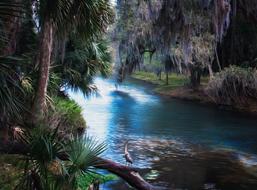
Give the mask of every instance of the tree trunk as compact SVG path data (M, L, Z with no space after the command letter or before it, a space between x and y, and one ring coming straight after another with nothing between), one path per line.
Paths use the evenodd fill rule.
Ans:
M212 65L210 64L208 64L209 75L210 79L214 78L213 70L212 69Z
M48 84L49 74L49 70L50 66L53 42L53 24L51 20L50 19L46 19L44 23L42 28L41 39L39 50L38 60L39 66L39 75L38 86L37 90L32 109L32 120L34 124L38 120L42 119L43 114L46 109L46 97Z
M17 6L18 7L13 7L10 11L9 15L7 17L7 13L3 20L3 30L6 35L7 42L1 50L0 48L0 56L7 56L12 55L16 52L17 42L18 35L21 27L21 17L22 9ZM15 0L10 4L15 3L20 4L21 2L21 0Z
M219 57L217 50L217 43L215 46L215 53L217 64L218 64L219 72L222 70L220 62Z
M190 83L192 88L198 88L200 85L201 73L199 68L192 66L192 68L190 70L191 75L190 78Z
M139 190L157 190L164 189L166 188L162 188L153 186L144 180L140 175L137 170L137 169L122 165L118 163L114 162L110 160L99 158L99 164L96 166L94 167L101 169L107 170L112 173L118 176L124 180L131 186Z
M99 161L98 164L94 166L95 168L107 170L112 173L115 174L127 182L128 184L136 189L141 190L164 190L167 188L163 188L158 186L154 186L150 184L141 177L136 168L134 168L117 163L110 160L105 159L101 158L98 158ZM29 151L29 147L25 144L20 142L10 141L9 141L5 143L4 142L0 140L0 153L9 154L16 154L27 155ZM64 161L68 159L68 155L64 152L63 154L59 155L58 154L58 159L64 160Z
M170 73L166 72L166 85L170 84L169 83L169 74Z

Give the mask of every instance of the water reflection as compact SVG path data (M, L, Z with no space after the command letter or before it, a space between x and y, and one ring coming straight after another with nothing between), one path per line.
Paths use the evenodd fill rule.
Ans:
M257 189L255 170L257 163L256 159L257 149L257 127L256 123L257 119L230 112L219 110L215 108L177 100L172 100L159 97L150 93L148 89L134 81L124 83L117 91L112 80L104 80L97 78L95 82L99 89L99 96L87 99L80 93L69 92L70 96L78 102L84 108L84 115L89 126L88 133L106 142L109 148L104 156L119 162L124 163L123 154L124 144L126 140L130 140L130 147L131 153L135 161L135 166L142 168L142 172L149 181L164 186L175 189L224 189L228 190L241 189ZM111 185L105 185L104 189L115 189L120 190L129 188L123 183L116 183Z
M145 140L143 141L134 141L132 149L137 159L141 159L137 154L142 154L148 158L147 162L151 162L151 168L148 168L141 171L145 178L153 184L171 189L184 189L197 190L201 189L216 190L220 189L229 190L239 190L243 189L250 190L256 189L257 185L257 171L256 158L251 157L256 161L252 160L251 165L247 166L243 160L248 158L251 155L245 154L239 154L230 150L215 150L197 146L180 144L174 141L162 140ZM126 190L130 188L121 182L114 184L106 186L112 189Z
M133 97L130 96L129 93L124 92L120 91L114 91L109 94L113 97L110 106L111 104L110 109L112 109L113 113L112 116L109 121L109 126L116 126L118 127L113 127L112 130L118 130L121 128L124 130L129 129L131 128L133 119L133 113L137 110L134 110L134 108L136 104L136 102Z

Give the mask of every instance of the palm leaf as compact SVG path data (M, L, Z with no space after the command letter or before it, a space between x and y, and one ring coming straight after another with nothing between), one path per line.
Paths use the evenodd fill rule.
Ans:
M90 175L95 172L94 168L99 162L98 157L106 150L106 146L104 143L100 143L93 138L89 137L82 138L78 137L72 138L68 141L58 135L58 127L54 130L47 130L45 126L41 126L29 131L25 131L23 142L27 144L29 148L29 153L25 155L21 165L24 170L24 172L20 179L18 189L39 189L60 190L65 187L69 187L69 189L76 189L78 186L78 182L81 176ZM67 155L67 161L63 161L58 159L60 155L65 155Z
M4 117L8 118L13 117L19 118L21 113L21 112L25 110L25 105L24 107L23 101L25 94L20 82L19 74L11 67L18 59L11 57L0 57L0 78L1 82L0 91L0 102L1 116Z

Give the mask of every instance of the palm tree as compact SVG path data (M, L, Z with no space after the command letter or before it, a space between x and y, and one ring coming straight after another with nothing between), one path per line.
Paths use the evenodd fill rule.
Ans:
M111 22L112 14L111 7L108 0L42 0L34 2L35 12L36 12L38 21L40 25L40 38L39 53L37 58L37 62L39 65L39 74L38 87L35 98L33 108L32 107L34 119L39 119L43 114L43 112L46 107L46 96L49 76L49 72L51 61L51 56L53 52L53 43L54 39L57 35L61 36L65 36L71 32L73 32L77 35L82 37L86 40L91 39L96 37L107 28L107 25Z
M5 56L10 55L14 53L16 49L16 43L17 33L18 33L21 21L21 16L24 10L24 7L22 3L23 0L2 0L0 3L0 52L0 56Z
M93 76L99 73L103 76L107 76L110 72L110 67L111 57L109 51L108 53L107 44L105 40L100 40L93 42L84 41L83 39L77 39L74 35L71 39L67 41L66 46L65 53L64 57L57 58L53 66L53 74L57 76L59 80L57 80L58 84L57 90L64 89L68 88L75 91L80 90L84 95L88 95L90 93L95 91L96 87L91 84L93 80Z
M11 65L17 61L13 58L4 57L0 57L0 78L1 82L0 89L0 129L4 129L4 139L7 140L8 138L8 124L12 121L14 120L19 121L20 117L20 114L21 110L24 110L24 105L22 100L24 99L24 91L22 87L21 82L19 75L19 73L14 70L15 69L10 66Z
M39 190L43 189L50 190L73 189L78 189L78 181L81 176L95 174L94 166L100 163L98 157L106 150L106 146L104 143L100 143L91 137L73 137L67 140L61 137L58 133L58 127L54 130L40 126L32 130L20 132L18 140L26 144L29 150L28 154L24 155L19 164L22 170L19 182L16 189Z

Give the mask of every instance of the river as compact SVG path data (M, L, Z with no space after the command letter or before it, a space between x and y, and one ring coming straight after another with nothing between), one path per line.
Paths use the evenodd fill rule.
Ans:
M103 156L125 164L123 156L124 144L129 139L129 149L134 160L133 166L141 168L143 176L149 181L155 185L163 186L169 189L183 189L194 190L203 189L242 190L240 189L252 190L257 189L257 118L228 111L220 110L218 108L180 100L165 98L152 93L151 86L147 86L141 82L134 80L128 80L116 89L114 83L111 79L106 79L96 78L95 83L98 88L98 95L94 95L86 99L80 92L69 92L70 97L79 103L82 107L84 111L83 113L88 125L87 133L107 143L108 149ZM127 185L119 180L112 183L105 184L102 188L105 190L128 190Z

